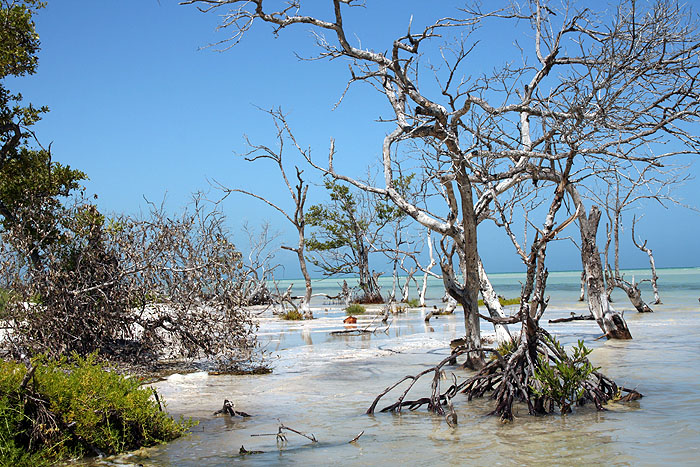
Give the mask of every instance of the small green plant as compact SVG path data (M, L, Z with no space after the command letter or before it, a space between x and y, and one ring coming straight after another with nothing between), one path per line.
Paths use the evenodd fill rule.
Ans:
M507 358L517 349L518 341L514 338L509 339L511 340L507 340L500 343L496 350L502 358ZM491 357L491 360L495 360L497 357L494 353Z
M302 314L296 309L292 309L285 312L280 315L283 320L303 320L304 318Z
M366 308L360 304L354 303L348 306L345 310L346 314L351 315L363 314L366 312Z
M139 381L134 378L129 379L108 370L95 361L94 355L86 358L62 359L56 362L41 358L33 360L34 374L25 381L27 369L23 363L0 361L0 465L30 466L45 465L67 458L101 454L110 455L172 440L184 434L191 423L175 421L160 409L160 404L153 399L153 390L139 387Z
M503 297L499 296L498 299L501 306L503 306L516 305L520 303L520 297L518 297L507 299ZM483 299L479 299L478 304L480 306L484 306L484 302Z
M584 346L583 341L579 340L572 350L572 354L568 355L563 347L553 336L549 341L557 351L558 355L555 364L550 363L548 356L539 355L535 376L536 384L531 386L536 396L545 398L545 403L548 401L557 405L560 409L562 414L571 412L571 406L582 398L584 390L584 383L597 368L593 367L587 357L592 351Z
M413 308L421 307L420 302L417 298L414 298L412 299L407 300L404 302L408 307Z

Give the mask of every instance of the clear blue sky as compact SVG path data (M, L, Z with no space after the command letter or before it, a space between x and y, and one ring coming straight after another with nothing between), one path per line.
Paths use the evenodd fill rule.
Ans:
M313 55L313 40L306 27L297 27L275 38L267 25L258 24L239 45L226 52L201 47L225 37L227 33L214 31L220 18L170 0L50 0L36 19L42 44L38 74L9 82L11 89L22 92L26 101L52 109L35 130L45 145L52 141L53 158L89 174L88 191L99 194L98 204L103 211L136 213L145 208L144 197L159 202L166 194L170 210L186 204L190 192L210 189L207 180L215 179L227 185L258 191L283 204L286 200L273 167L248 164L233 154L244 151L244 133L255 142L273 144L274 132L269 119L256 108L283 107L303 144L312 147L318 161L325 160L331 136L335 138L338 151L337 169L358 175L377 159L386 126L374 121L388 110L377 93L363 86L352 88L342 106L332 110L345 85L348 74L346 62L300 62L294 54ZM659 267L700 266L699 215L686 209L650 207L640 228L654 249ZM448 2L381 2L380 13L392 19L386 22L360 11L346 23L366 47L385 51L393 38L404 31L412 13L415 27L453 12ZM258 202L241 196L226 203L226 211L240 245L239 224L247 220L253 226L268 218L292 243L294 238L281 218ZM488 269L498 272L522 269L507 242L484 227L480 249ZM554 245L548 254L551 269L579 269L580 261L571 245ZM647 257L634 249L623 249L623 266L646 267ZM689 181L678 193L688 204L698 205L698 181ZM485 58L506 46L497 32L490 44L474 56ZM280 253L277 258L287 266L287 277L299 276L291 253ZM315 188L313 194L317 200L322 190Z

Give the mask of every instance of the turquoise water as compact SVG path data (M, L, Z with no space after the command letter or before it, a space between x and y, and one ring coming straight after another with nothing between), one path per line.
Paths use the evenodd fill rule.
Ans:
M579 272L553 272L549 277L550 305L542 323L568 345L581 338L594 350L590 359L620 384L638 389L646 397L630 404L610 404L604 413L585 406L566 416L531 417L520 407L515 422L506 425L485 414L493 407L490 398L471 401L459 396L453 400L461 423L453 430L442 419L423 410L394 414L362 415L377 394L406 374L414 374L440 361L448 352L449 340L464 334L462 313L423 322L424 310L414 309L395 317L386 333L356 336L332 336L330 331L345 329L341 307L316 299L315 320L302 322L282 322L266 311L260 318L260 340L275 371L271 375L241 376L175 375L157 385L172 414L195 417L200 423L189 437L149 450L146 455L121 459L150 465L193 466L222 466L234 463L257 465L325 465L336 463L355 465L573 465L699 465L700 448L700 268L659 270L662 305L653 306L655 314L638 314L622 294L615 293L615 307L624 313L634 339L630 341L605 341L594 321L548 325L545 320L586 311L586 303L578 302ZM494 274L492 280L497 292L508 297L519 294L521 274ZM247 419L212 416L225 398L236 402L238 408L254 415ZM318 444L289 432L286 443L278 444L273 436L252 436L276 433L279 423L316 436ZM337 279L318 282L314 291L337 294ZM438 304L442 290L439 281L431 281L428 302ZM238 453L241 446L264 453L243 456ZM638 280L648 277L647 271L626 271ZM461 380L471 373L454 367L451 371ZM369 326L373 317L365 314L357 326ZM416 386L416 396L426 395L426 384ZM365 432L356 444L347 443L361 431ZM645 283L644 297L651 302L651 292ZM493 331L488 324L482 322L482 332Z

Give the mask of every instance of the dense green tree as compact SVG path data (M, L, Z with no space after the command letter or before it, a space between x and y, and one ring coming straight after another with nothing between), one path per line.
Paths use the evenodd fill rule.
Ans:
M393 205L362 192L352 192L348 186L327 178L325 185L330 197L330 202L311 206L306 215L306 223L312 230L310 237L306 239L307 249L318 254L310 260L327 275L346 274L357 274L362 295L360 301L371 303L383 301L380 292L379 287L369 265L369 253L378 249L383 228L403 214Z
M4 81L8 76L18 77L35 73L38 62L37 54L39 50L40 41L33 20L33 16L36 11L44 6L44 3L34 0L17 1L13 0L0 0L0 70L0 170L7 161L19 157L18 148L32 134L27 128L40 118L40 114L47 111L46 107L35 108L30 104L26 106L21 106L22 96L18 93L13 93L7 89Z
M6 77L19 77L35 73L37 65L40 42L32 16L45 5L42 1L30 0L21 1L0 0L0 107L0 217L0 226L3 231L18 229L24 234L13 238L24 238L23 245L14 245L30 258L35 268L41 265L40 251L43 245L58 240L58 231L49 227L53 222L48 218L59 213L60 197L65 197L78 188L80 180L86 179L85 174L53 161L49 149L33 149L30 144L34 136L30 126L38 121L42 113L49 110L45 107L35 108L32 104L22 105L22 94L10 92L4 81Z

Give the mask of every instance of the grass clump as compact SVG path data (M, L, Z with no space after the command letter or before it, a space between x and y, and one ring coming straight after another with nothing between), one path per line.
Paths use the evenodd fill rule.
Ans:
M508 299L504 297L499 296L498 299L501 306L503 306L516 305L520 303L520 297L517 297ZM484 302L483 299L479 299L478 304L480 306L484 306Z
M169 441L183 435L191 422L176 422L161 410L159 403L152 398L153 390L139 387L139 381L106 370L92 355L86 358L62 359L55 361L39 358L33 361L33 374L28 375L26 365L15 362L0 361L0 465L27 466L48 465L64 459L94 455L111 455Z
M407 300L404 302L408 307L415 308L420 307L420 300L416 298L412 298L412 299Z
M351 315L363 314L366 312L366 308L360 304L354 303L348 306L345 310L346 314Z
M285 312L280 315L283 320L303 320L304 318L303 314L301 313L296 309L292 309Z

